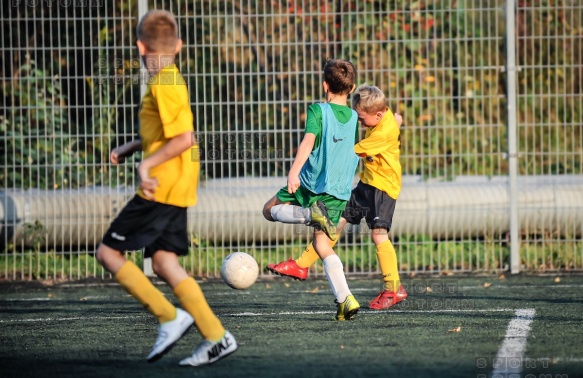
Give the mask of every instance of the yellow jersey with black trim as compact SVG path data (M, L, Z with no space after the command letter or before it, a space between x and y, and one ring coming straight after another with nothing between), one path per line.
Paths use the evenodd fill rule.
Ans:
M174 64L161 70L155 75L149 78L146 92L143 98L139 114L140 124L140 136L142 143L143 159L153 154L169 142L172 138L187 132L191 132L194 139L193 116L190 105L187 87L184 79ZM150 177L157 178L158 186L154 195L154 201L180 207L186 207L195 205L197 201L197 190L200 167L197 143L192 147L179 155L150 169ZM138 196L146 198L142 190L138 189Z
M390 108L375 127L367 128L364 138L354 146L354 150L357 155L364 158L364 170L360 174L360 178L362 182L377 188L396 200L401 190L402 182L402 175L401 166L399 161L400 155L400 133L399 126Z

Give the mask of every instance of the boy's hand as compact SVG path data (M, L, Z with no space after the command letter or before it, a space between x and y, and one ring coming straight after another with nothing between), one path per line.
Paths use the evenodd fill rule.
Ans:
M299 176L290 174L287 181L288 193L291 194L295 193L298 189L300 187L300 183Z
M127 157L140 150L142 146L141 139L137 139L117 147L111 151L110 156L110 162L115 165L120 164L125 162Z
M149 177L149 169L141 164L138 167L138 171L140 178L140 187L147 198L154 201L154 194L159 182L156 180L158 179Z
M394 113L394 116L397 122L399 127L401 127L403 120L402 116L398 113Z
M125 162L125 155L122 150L118 147L118 148L113 149L110 154L110 162L115 165L117 165Z

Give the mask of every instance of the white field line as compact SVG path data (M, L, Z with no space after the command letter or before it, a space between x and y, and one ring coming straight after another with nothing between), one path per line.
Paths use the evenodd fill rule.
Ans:
M491 285L488 289L501 288L499 289L512 288L579 288L583 288L583 284L560 284L546 283L548 284L536 285ZM121 287L117 282L112 282L110 283L83 283L77 284L73 283L67 284L59 284L58 287L68 288L101 287ZM309 281L299 282L289 281L289 285L291 286L295 284L300 285L311 285L315 284L319 286L322 285L326 286L328 285L327 281L323 280L324 276L317 278L322 281ZM480 284L469 286L455 286L456 290L463 289L476 289L485 288ZM270 279L264 280L259 279L256 284L260 285L275 282ZM432 283L438 283L438 279L429 279L425 280L429 287L430 287ZM369 288L353 289L351 287L351 291L365 291L374 290L374 288L368 289ZM152 283L157 286L162 286L167 285L163 282L156 282L158 281ZM489 281L494 282L499 281L495 276ZM207 281L195 280L201 285ZM423 280L418 280L420 284L424 284ZM488 281L488 279L484 277L484 281ZM380 288L381 283L379 283Z
M561 362L583 362L583 358L567 357L566 358L560 357L551 357L545 359L548 360L555 364Z
M500 312L512 312L516 309L505 308L497 309L446 309L424 310L386 310L382 311L374 310L367 310L361 308L358 313L359 315L366 314L383 314L398 313L405 314L428 313L477 313ZM240 317L268 316L289 315L301 315L324 314L335 314L337 310L327 310L325 311L301 311L283 312L261 313L248 312L235 314L224 314L219 316Z
M457 290L478 289L489 289L487 290L496 289L523 289L542 288L546 288L550 289L557 288L583 288L583 285L559 284L547 284L543 285L492 285L488 287L485 287L481 285L453 287Z
M453 287L457 291L454 293L447 293L448 288L442 288L443 293L434 293L437 294L453 294L458 293L462 290L481 290L504 289L518 289L539 288L543 287L550 288L583 288L583 285L541 285L507 286L500 285L494 286L484 287L480 285L470 286ZM288 292L292 294L305 293L312 293L331 292L331 289L325 285L318 285L316 292L313 288L307 288L303 290L291 290ZM253 292L249 290L236 290L230 289L220 292L211 293L214 296L249 295ZM58 297L22 298L16 299L8 298L4 299L0 297L0 302L5 301L23 302L32 301L43 301L58 300ZM351 288L351 292L370 292L375 290L375 288ZM87 299L108 298L112 298L115 296L107 295L102 296L87 296L79 298ZM114 297L132 297L128 294L122 294L119 296ZM318 287L320 286L326 286L325 288ZM120 286L116 282L115 286ZM412 293L416 293L413 288ZM424 290L421 294L426 294ZM430 285L426 287L431 287Z
M0 299L0 303L5 302L25 302L48 301L55 301L70 300L69 298L51 297L41 297L39 298L18 298L14 299L12 298ZM105 299L126 298L131 298L131 295L127 294L128 295L114 296L109 295L97 296L84 296L76 299L80 301L85 301L91 299Z
M544 288L583 288L582 284L555 284L533 285L492 285L488 287L484 287L482 283L470 286L450 286L457 291L472 289L506 289L510 288L515 289ZM300 285L306 285L308 288L297 290L290 290L289 293L308 293L313 291L312 287L315 284L318 291L331 291L326 281L318 282L307 281L302 283L290 283L288 287L295 284ZM99 284L62 284L58 287L69 288L97 287L110 286L120 287L119 283L103 283ZM252 294L250 290L236 290L230 289L220 293L213 293L213 295ZM350 288L354 292L366 292L373 291L378 288ZM419 282L422 288L431 287L432 284L438 283L438 281L430 280L429 283ZM269 284L271 281L258 281L256 285ZM449 288L449 286L441 288L446 292ZM161 286L165 283L154 283ZM20 299L23 301L36 299ZM412 290L415 291L415 285L413 285ZM198 284L204 282L197 280ZM47 300L45 299L37 299L40 300ZM380 289L381 284L378 285Z
M481 290L504 289L522 289L545 288L553 289L554 288L583 288L583 285L556 284L544 285L492 285L488 287L484 287L483 284L472 286L451 286L451 290L455 288L455 292L447 292L450 290L450 286L441 286L442 293L436 292L434 294L453 294L461 292L463 290ZM325 282L317 286L318 291L313 291L314 289L313 285L303 290L290 290L289 293L308 293L312 292L316 293L321 292L331 291ZM379 288L350 288L351 292L369 292L374 291ZM420 294L426 294L425 288L431 288L431 283L428 284L422 284ZM410 289L412 293L417 293L415 285L412 287L405 289ZM309 286L309 283L305 284ZM326 286L323 288L320 286Z
M514 318L509 323L506 331L505 338L497 354L496 361L501 362L499 367L495 368L492 373L492 377L503 377L520 376L522 369L522 363L527 342L528 335L531 329L531 324L535 315L535 309L516 309Z
M58 322L62 321L91 320L130 319L152 317L148 314L139 315L121 316L90 316L68 317L39 318L19 319L0 319L0 324L17 323L28 323L54 321ZM499 309L454 309L432 310L421 310L417 311L411 310L391 310L381 311L363 310L359 311L359 315L370 315L388 313L414 314L417 313L477 313L500 312L513 312L517 310L509 308L501 308ZM325 314L335 314L336 310L328 310L324 311L296 311L266 312L262 313L256 312L248 312L224 314L218 314L218 318L225 317L251 317L274 316L304 315Z
M48 301L52 300L52 298L46 297L44 298L38 298L20 299L6 299L1 301L10 302L20 302L39 301Z
M20 319L0 320L0 324L17 323L23 323L48 322L53 321L57 322L66 321L75 321L80 320L84 321L99 320L125 319L133 319L140 318L153 317L150 315L134 315L130 316L88 316L70 317L40 318Z

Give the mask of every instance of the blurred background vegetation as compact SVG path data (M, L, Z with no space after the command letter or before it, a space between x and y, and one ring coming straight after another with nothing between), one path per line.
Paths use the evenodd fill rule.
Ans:
M201 151L202 179L286 176L303 133L307 106L323 100L321 71L327 58L349 58L358 69L358 84L366 82L377 85L386 93L391 110L403 114L401 161L404 175L417 175L427 180L446 181L459 176L507 176L506 34L504 0L349 1L303 0L222 1L216 0L147 0L147 9L164 8L176 14L184 46L176 61L187 82ZM137 136L139 103L144 82L135 43L135 29L139 12L137 0L7 0L0 3L0 70L0 180L3 189L79 189L100 186L134 188L136 155L127 165L113 166L107 162L110 149ZM570 0L517 0L514 41L516 45L518 162L520 175L583 175L582 53L583 3ZM399 235L395 237L402 271L486 271L507 269L508 241L506 234L463 240L435 240L427 235ZM103 273L88 253L96 246L82 246L77 261L51 249L40 253L47 231L42 223L32 222L25 225L32 247L20 254L6 253L0 261L0 272L14 271L20 265L32 276L52 276L51 269L65 276ZM526 269L538 270L581 268L581 244L578 236L544 235L522 235L521 258ZM226 251L214 245L193 244L197 252L188 257L189 272L215 273ZM369 239L358 245L338 246L353 272L372 272L375 259ZM303 251L303 243L264 247L251 240L248 249L261 261L273 261L275 255L284 259Z
M447 180L458 175L506 175L505 26L503 1L326 1L322 0L286 1L150 1L147 7L168 9L176 13L185 45L176 62L188 81L205 178L286 175L302 135L308 104L322 100L321 71L327 58L347 58L357 66L359 83L368 82L378 85L387 95L391 109L403 115L402 162L404 174ZM136 136L141 77L134 33L138 14L137 1L90 0L62 2L2 2L1 96L0 121L1 132L0 179L4 187L53 189L108 185L134 185L132 164L116 168L108 164L109 149ZM582 10L567 1L530 1L517 1L516 36L518 75L519 174L582 174L581 54Z

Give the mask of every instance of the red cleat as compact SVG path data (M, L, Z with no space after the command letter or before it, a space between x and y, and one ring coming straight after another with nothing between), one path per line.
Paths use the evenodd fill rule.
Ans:
M292 257L288 260L277 264L268 264L267 269L272 272L279 275L291 277L295 279L301 280L305 280L308 276L309 268L300 268Z
M408 295L402 285L400 285L396 293L392 291L385 290L383 291L369 303L369 308L375 310L385 310L407 298Z

